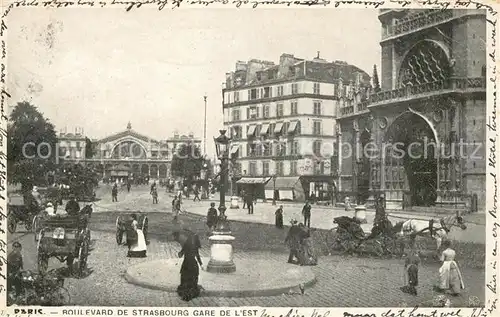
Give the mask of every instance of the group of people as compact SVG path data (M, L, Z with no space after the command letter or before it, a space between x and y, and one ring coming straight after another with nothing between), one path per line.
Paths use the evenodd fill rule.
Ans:
M314 250L313 241L310 234L310 229L306 227L302 222L298 224L298 220L292 219L291 226L285 239L285 243L286 243L290 250L288 259L288 263L297 264L302 266L309 265L317 265L318 259L316 252Z

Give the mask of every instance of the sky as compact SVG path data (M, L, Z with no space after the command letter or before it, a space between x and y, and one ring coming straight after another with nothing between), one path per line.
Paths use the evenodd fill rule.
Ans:
M343 60L359 67L371 75L374 63L380 69L380 24L377 18L378 11L370 9L220 9L194 9L172 10L143 9L130 12L118 9L34 9L13 10L8 17L8 43L7 88L12 97L9 105L14 106L17 102L26 100L37 106L56 127L57 132L64 128L73 133L76 127L81 127L88 137L98 139L124 130L129 120L134 130L155 139L167 139L176 131L183 135L191 132L203 138L204 105L203 96L207 95L207 151L210 156L214 153L213 138L223 126L221 89L227 72L233 71L237 60L247 61L253 58L278 62L281 53L289 53L301 58L313 59L319 50L321 58L329 60Z

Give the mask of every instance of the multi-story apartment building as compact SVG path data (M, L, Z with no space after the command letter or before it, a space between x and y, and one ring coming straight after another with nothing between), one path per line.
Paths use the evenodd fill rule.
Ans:
M483 210L485 201L486 163L485 156L486 146L486 10L398 10L382 9L379 15L382 33L381 46L382 50L381 91L370 95L369 100L340 109L338 139L353 146L371 141L374 155L340 155L337 166L339 191L346 195L367 191L371 197L384 192L388 208L408 208L418 206L455 206L469 204ZM395 155L393 146L399 142L404 145L401 149L404 155Z
M334 184L331 172L331 161L334 154L337 111L339 104L363 99L370 88L370 76L357 67L340 61L328 62L318 57L311 60L300 59L288 54L281 54L279 64L253 59L247 62L236 62L236 71L226 74L226 84L223 90L223 102L224 124L232 138L233 172L237 178L238 190L244 189L251 192L256 197L302 200L312 195L325 199L334 192Z

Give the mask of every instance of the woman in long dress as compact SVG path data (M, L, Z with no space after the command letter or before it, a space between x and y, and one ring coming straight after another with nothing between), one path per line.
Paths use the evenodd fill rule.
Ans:
M127 256L130 257L146 257L147 249L145 238L142 230L138 228L137 215L132 213L131 217L132 221L130 230L127 234L127 244L129 248Z
M182 249L178 254L179 257L184 257L181 267L180 273L181 275L181 282L177 289L177 293L184 301L188 301L199 296L201 287L198 285L199 271L200 266L203 270L202 261L199 252L201 245L198 235L188 230L184 230L181 232L174 232L174 239L182 245Z
M446 249L442 252L441 259L443 263L439 270L439 281L438 290L444 292L449 292L454 295L460 294L461 290L465 288L461 272L455 260L456 252L450 248L451 244L449 240L445 240L443 243L443 247Z
M298 225L302 231L300 244L300 248L298 253L299 257L299 264L307 266L317 265L318 259L316 253L314 249L313 241L308 228L306 228L302 223Z

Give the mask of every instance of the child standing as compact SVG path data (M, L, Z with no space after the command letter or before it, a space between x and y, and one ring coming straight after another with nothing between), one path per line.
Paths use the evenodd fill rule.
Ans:
M418 286L418 268L420 264L420 259L417 252L413 252L405 261L405 285L402 289L403 292L411 294L417 296L417 291L416 287Z

